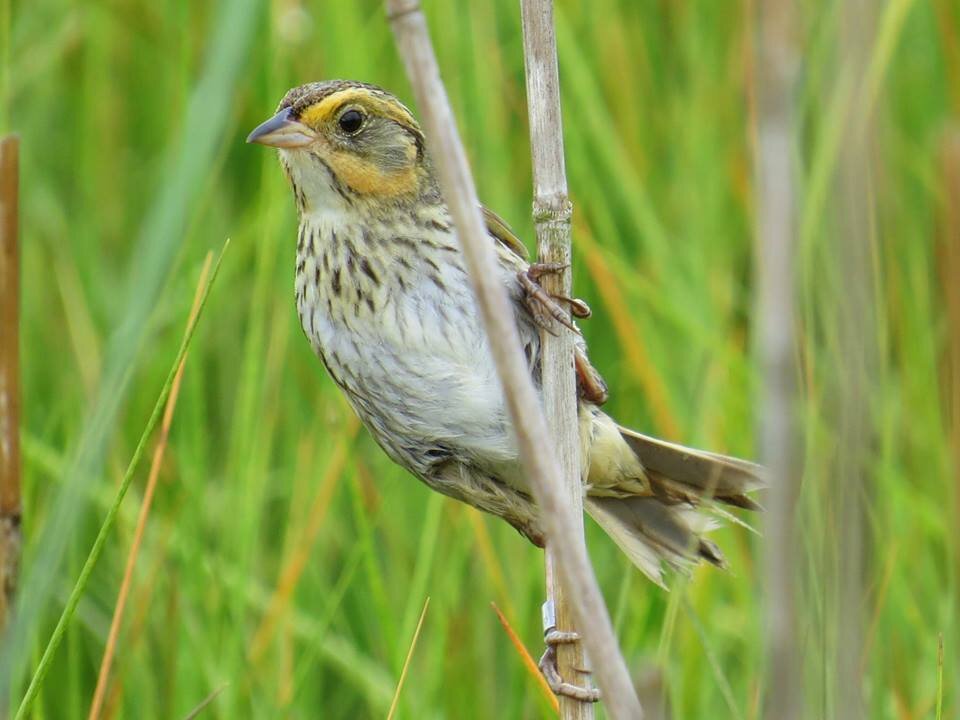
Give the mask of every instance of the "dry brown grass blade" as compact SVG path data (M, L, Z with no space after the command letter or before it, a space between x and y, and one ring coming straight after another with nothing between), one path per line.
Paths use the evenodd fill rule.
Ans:
M279 637L281 645L280 652L280 665L281 671L276 691L277 707L283 709L288 708L293 701L295 692L296 665L295 656L296 645L292 626L288 622L283 629Z
M88 719L97 720L101 713L120 628L132 581L133 572L139 553L168 439L187 355L185 353L177 370L165 408L159 437L154 452L145 491L126 564L100 668ZM187 325L188 327L194 322L199 311L203 289L206 285L213 258L212 253L208 253L201 272Z
M901 689L895 687L893 690L894 705L898 720L917 720L909 707Z
M501 603L505 607L508 614L515 617L516 613L507 585L502 566L494 549L488 529L481 512L470 506L464 506L463 509L473 530L481 558Z
M155 608L152 602L157 593L162 577L167 584L172 580L172 587L167 587L163 621L169 628L176 624L174 615L177 605L176 577L171 578L169 564L167 560L167 551L178 528L177 522L185 502L181 498L172 510L164 515L162 526L154 530L155 537L151 567L143 573L146 577L134 587L134 595L128 604L130 613L124 638L124 652L131 658L143 639L150 620L157 616L150 611ZM132 663L121 663L113 672L108 694L103 706L100 720L112 720L120 714L125 675L136 666Z
M387 720L392 720L397 707L404 682L422 627L430 602L429 595L425 601L422 611L417 624L405 659L394 695L387 716Z
M556 713L560 708L558 699L553 693L540 670L538 665L516 633L503 613L495 603L491 602L491 606L497 615L500 622L521 659L526 670L536 681L541 692L553 708Z
M635 375L643 389L645 402L649 406L657 433L666 439L678 440L681 436L679 424L670 408L671 404L664 390L666 385L649 358L641 341L642 333L631 313L621 290L621 286L585 225L577 225L578 240L589 272L601 297L608 315L613 323L618 340L627 357L627 364L631 373Z
M21 547L21 496L19 422L20 410L19 347L19 137L8 136L0 140L0 337L4 338L0 346L0 634L3 630L16 587Z
M946 71L948 96L955 117L960 117L960 6L950 0L936 0L933 4L937 20L937 27L939 31L944 54L947 60L944 66Z
M866 674L871 657L871 652L877 633L883 608L885 604L896 564L899 547L897 540L893 540L887 555L883 574L877 592L870 624L865 636L860 662L862 671Z
M164 527L155 543L154 559L144 581L138 584L134 599L130 602L131 614L124 639L125 651L130 657L142 639L150 617L151 601L155 595L160 577L168 568L165 558L176 525L174 519L179 512L173 512L165 518ZM113 720L120 712L125 675L134 666L130 663L122 663L118 667L109 686L109 692L104 702L100 720Z
M359 421L352 412L348 417L344 435L340 437L329 461L318 491L308 514L309 521L299 540L294 543L292 551L280 574L278 582L267 608L250 644L248 657L254 664L261 658L273 635L278 621L290 603L294 591L304 571L317 536L323 525L337 483L341 477L348 458L348 451L359 429Z
M955 127L945 136L941 152L945 195L943 207L940 272L947 318L947 334L948 338L943 382L944 402L950 427L950 446L953 464L955 511L960 518L960 283L956 282L960 274L960 128ZM956 569L960 572L960 553L956 553Z

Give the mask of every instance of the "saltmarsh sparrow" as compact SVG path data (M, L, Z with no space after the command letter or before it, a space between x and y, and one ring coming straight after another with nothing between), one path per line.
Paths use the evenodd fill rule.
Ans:
M277 148L299 211L295 290L298 315L312 347L374 438L392 459L435 490L504 519L535 544L543 546L542 527L528 481L521 470L511 422L448 209L441 195L421 131L411 112L391 94L371 85L348 80L306 84L288 91L275 115L252 132L247 140ZM746 493L760 485L760 468L752 463L663 441L621 427L599 408L607 389L587 360L585 344L579 338L576 353L585 509L648 577L661 584L662 563L684 568L699 559L722 566L723 555L702 533L713 526L713 514L704 511L716 501L745 508L756 507ZM490 240L497 252L499 280L508 290L531 375L539 385L540 329L576 331L565 309L584 314L580 301L546 296L536 278L552 268L528 263L524 246L496 214L483 209Z

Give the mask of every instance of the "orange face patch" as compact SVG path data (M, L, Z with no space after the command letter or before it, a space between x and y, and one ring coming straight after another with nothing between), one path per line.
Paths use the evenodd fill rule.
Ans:
M336 151L327 158L328 164L339 180L355 192L359 194L387 197L394 197L415 192L418 187L417 169L412 165L408 168L398 171L386 172L371 161L345 151Z
M416 149L412 144L409 149L409 165L401 169L386 169L376 164L375 155L362 154L338 147L328 133L336 132L331 123L345 107L358 108L372 117L387 118L404 127L416 127L416 122L408 111L397 101L377 95L366 88L349 88L337 92L305 108L298 117L301 122L317 131L321 138L326 140L327 149L325 160L340 182L358 194L390 198L416 192L419 184L418 170L415 160Z

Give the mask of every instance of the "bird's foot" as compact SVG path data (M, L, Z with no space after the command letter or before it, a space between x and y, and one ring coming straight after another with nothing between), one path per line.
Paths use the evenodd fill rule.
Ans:
M582 319L590 317L591 311L588 305L580 299L547 293L538 282L542 276L561 272L568 266L560 263L534 263L527 270L518 272L518 279L525 293L527 306L538 326L554 335L558 334L560 325L579 335L579 330L561 306L565 304L573 316Z
M608 389L604 380L590 362L584 350L578 347L575 351L575 366L578 383L578 392L583 399L596 405L602 405L608 398Z
M600 698L600 690L593 688L580 686L564 681L559 671L557 661L557 649L558 645L575 643L581 641L578 633L557 630L555 626L555 614L552 600L547 600L544 604L543 608L545 651L539 661L538 665L549 686L556 696L562 695L583 702L598 702ZM590 670L575 668L579 673L588 674Z

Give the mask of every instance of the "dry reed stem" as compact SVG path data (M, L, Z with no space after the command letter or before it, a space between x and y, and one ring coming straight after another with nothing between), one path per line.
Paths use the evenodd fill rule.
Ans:
M429 595L426 599L412 638L401 672L398 682L387 716L387 720L392 720L398 704L400 695L411 660L418 640L425 617L429 606L430 600Z
M496 269L493 245L485 232L476 191L440 74L423 15L417 0L387 0L386 7L399 50L418 102L429 149L437 170L439 183L451 214L504 392L524 471L529 481L540 512L545 535L552 548L585 645L591 659L609 716L617 720L642 718L642 711L621 653L584 544L581 515L574 515L561 482L561 474L555 451L521 346L510 303Z
M519 341L504 288L495 280L494 259L482 226L476 194L429 41L425 21L416 2L388 2L393 28L420 103L443 190L453 217L506 396L507 403L518 439L521 461L532 484L541 512L546 537L554 549L564 586L571 590L578 627L584 628L585 641L598 661L598 674L613 717L640 717L642 713L619 650L582 541L582 514L572 512L567 498L556 482L560 471L530 377L520 350Z
M132 583L133 571L137 560L167 444L183 373L188 354L184 354L172 384L162 419L160 432L152 459L147 482L115 607L93 698L87 720L98 720L102 710L110 672L128 596ZM201 271L187 325L194 322L199 311L201 298L213 260L213 253L208 253Z
M524 667L536 682L541 692L557 713L560 709L560 704L540 670L537 662L532 656L515 631L504 614L495 603L491 602L491 606L495 612L508 637L518 654Z
M799 493L797 405L797 352L794 309L797 206L792 159L796 126L794 95L799 64L794 0L774 0L758 3L759 28L754 75L756 86L756 149L757 227L755 312L762 383L757 412L761 461L768 467L770 479L765 520L765 621L768 688L765 699L765 717L794 720L802 716L803 676L798 642L797 585L800 563L795 504Z
M572 297L572 254L571 221L573 209L569 199L566 177L558 68L553 13L553 0L521 0L522 31L524 44L525 73L533 175L533 217L536 231L539 262L566 266L565 271L542 278L545 292ZM583 537L583 482L581 468L577 389L574 367L574 336L570 333L552 334L541 330L541 382L543 407L549 431L555 443L566 500L579 526L574 530ZM557 630L578 631L560 574L555 544L548 538L545 560L547 598L554 603ZM590 687L589 665L581 643L569 643L557 647L557 670L564 681L580 687ZM593 720L594 711L592 702L560 696L560 713L562 720Z
M3 632L16 588L21 549L21 481L20 430L19 311L19 137L12 135L0 139L0 340L0 444L0 636Z

